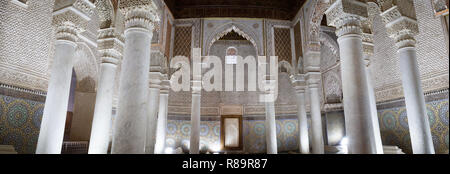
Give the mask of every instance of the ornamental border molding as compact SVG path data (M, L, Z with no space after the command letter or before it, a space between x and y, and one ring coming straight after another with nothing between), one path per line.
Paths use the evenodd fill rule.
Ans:
M44 91L46 91L48 87L48 79L31 75L26 72L18 71L11 71L11 70L6 68L6 69L0 66L0 71L3 76L2 77L1 83L3 83L8 84L12 86L16 86L22 88L30 88L39 90Z
M42 96L46 97L44 96L46 96L46 92L38 90L33 90L24 88L11 85L7 85L7 84L0 83L0 88L4 88L9 89L16 91L32 94Z

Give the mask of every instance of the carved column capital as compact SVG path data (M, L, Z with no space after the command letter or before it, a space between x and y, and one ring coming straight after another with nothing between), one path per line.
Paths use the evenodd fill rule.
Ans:
M382 11L381 16L383 21L386 25L388 35L395 40L396 45L399 49L407 47L415 47L416 41L414 37L418 34L419 30L415 14L415 10L413 2L409 1L401 1L401 3L395 3L391 1L388 2L384 1L378 1L378 5L379 5Z
M293 86L297 93L305 93L306 88L307 84L306 85L305 75L303 74L295 74L297 75L293 75L289 78L291 78L291 82Z
M115 28L109 28L105 29L100 29L98 32L98 48L100 56L102 60L102 63L109 63L115 65L117 65L121 59L123 51L124 45L123 37L119 34Z
M126 29L133 28L140 28L148 30L150 32L152 32L155 26L155 22L159 22L160 18L157 5L152 1L154 0L121 0L119 6L120 11L124 14L125 18L125 27Z
M314 51L308 50L305 54L303 61L304 71L305 73L312 72L320 72L321 55L320 51Z
M78 38L78 34L85 30L88 23L91 19L91 17L94 13L93 11L95 7L90 1L86 0L68 0L63 6L57 3L55 5L55 10L52 15L53 15L52 23L55 28L56 34L56 40L63 40L67 41L76 42Z
M169 94L169 91L171 87L170 80L169 81L168 76L167 74L163 74L162 77L160 92L160 94Z
M368 6L365 2L358 0L337 0L333 2L333 3L326 12L328 25L336 27L336 35L339 37L350 34L362 34L361 25L361 21L366 19L368 16L368 12L367 8Z
M319 72L310 72L306 74L306 82L309 88L319 88L321 77L321 73Z
M163 75L159 72L149 72L149 86L150 88L154 88L161 89L161 83L163 79Z
M198 80L192 80L191 83L192 94L196 94L200 95L201 94L202 86L202 81Z

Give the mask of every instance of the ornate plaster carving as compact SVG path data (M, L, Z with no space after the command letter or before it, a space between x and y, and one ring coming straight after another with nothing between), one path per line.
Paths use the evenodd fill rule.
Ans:
M262 46L256 34L253 30L253 29L242 24L240 24L233 22L229 22L218 27L207 37L206 44L206 54L209 54L210 49L213 44L222 37L226 35L228 33L233 31L237 33L241 36L250 41L256 49L257 50L259 55L263 55L262 52Z
M309 16L308 20L310 21L308 26L307 29L308 33L307 38L307 42L306 51L320 51L319 37L320 31L320 27L323 16L325 12L331 4L325 0L316 0L315 2L314 0L312 7L312 11Z
M115 28L108 28L104 29L100 29L98 32L98 51L103 63L110 63L116 65L118 64L122 57L123 50L124 46L124 41L122 40L121 39L120 35Z
M326 12L328 25L336 27L336 35L339 37L349 34L362 34L362 26L361 21L366 20L368 16L367 6L368 6L365 2L361 2L356 0L336 0L330 7Z
M388 36L394 39L396 44L398 48L411 47L415 47L416 43L415 37L418 33L418 22L417 24L415 9L412 1L408 0L404 0L398 3L397 0L393 0L389 1L378 0L377 3L382 11L381 16L383 21L386 25L387 31Z
M114 24L115 16L113 4L112 4L111 0L96 0L95 3L95 4L99 18L99 21L100 29L108 28L113 26Z

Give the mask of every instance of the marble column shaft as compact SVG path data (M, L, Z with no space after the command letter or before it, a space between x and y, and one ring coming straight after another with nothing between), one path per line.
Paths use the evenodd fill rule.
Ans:
M64 132L70 91L70 86L75 52L77 45L74 40L61 40L63 39L55 41L55 48L54 59L51 72L45 104L36 150L36 154L61 154Z
M201 96L200 92L193 92L192 94L192 98L191 117L191 123L190 142L190 154L199 154L200 142L200 118L201 114L200 110L201 104Z
M125 42L124 57L122 63L119 86L119 95L118 110L114 125L112 148L112 154L145 154L146 131L148 116L148 102L149 74L151 54L150 54L153 26L152 21L146 18L151 15L142 15L150 12L145 11L135 10L127 13L125 36Z
M318 84L310 84L309 86L310 102L311 112L310 110L311 116L311 122L312 142L311 140L312 152L314 154L324 154L324 143L323 132L321 115L320 102L320 98Z
M362 44L361 35L355 34L349 34L345 35L340 35L338 41L340 48L341 65L343 93L344 109L346 120L346 131L349 138L349 153L363 154L367 153L371 154L376 153L372 121L372 114L370 105L369 88L367 84L367 76L363 61Z
M362 42L362 26L361 21L368 17L367 4L356 0L339 0L334 2L326 12L328 25L336 27L336 34L338 37L338 41L340 52L341 69L343 96L343 103L346 127L346 133L349 141L348 146L349 153L354 154L376 154L375 136L373 125L368 84L364 61Z
M418 66L415 47L405 47L398 50L398 54L400 61L400 68L405 98L409 129L411 138L413 153L416 154L433 154L435 153L430 127L424 95L421 85L420 74Z
M120 59L121 53L113 48L105 48L98 51L102 54L102 60L100 76L96 97L96 101L89 145L89 154L106 154L108 150L110 139L110 133L112 121L111 114L112 116L112 106L113 96L116 74L117 65ZM118 39L99 39L99 42L107 42L114 43L110 45L118 44L122 45L124 43L117 43ZM102 32L108 32L106 31L99 31Z
M267 102L265 103L266 115L265 124L266 130L265 128L266 136L266 142L267 154L277 154L277 139L276 134L277 136L276 129L276 124L275 111L274 102Z
M146 130L147 134L146 141L146 146L145 150L146 154L153 154L155 150L156 135L157 117L158 112L159 108L159 103L160 91L159 84L152 84L149 90L149 113L148 117Z
M306 110L305 97L305 89L300 89L302 90L297 90L297 99L298 113L297 111L299 130L299 148L301 153L304 154L309 154L310 152L309 142L308 129L308 123Z
M155 150L154 154L163 154L164 152L165 145L166 139L166 128L167 124L168 104L169 88L170 83L167 79L167 81L163 81L163 84L169 84L169 85L161 86L163 87L160 92L160 99L158 117L157 124L156 137Z
M370 60L367 56L366 63L366 67L365 69L367 77L366 76L369 94L370 106L372 122L375 141L376 151L377 154L384 154L383 150L383 146L382 142L380 129L378 115L376 103L376 99L374 90L371 79L371 75L369 67L370 63L369 64Z

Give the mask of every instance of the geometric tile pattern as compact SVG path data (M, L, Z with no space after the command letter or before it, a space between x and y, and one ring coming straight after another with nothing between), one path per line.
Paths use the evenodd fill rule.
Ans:
M246 152L251 153L266 153L266 147L265 124L265 120L248 120L243 122L243 128L244 148ZM297 119L284 119L282 120L276 120L277 145L278 152L297 151L298 149L298 137L299 133L298 130L298 123Z
M0 95L0 144L5 145L13 145L19 154L34 154L36 148L43 112L44 107L44 103L28 100L20 99L8 96Z
M406 153L412 153L412 149L409 131L408 122L406 111L406 107L399 107L395 108L385 109L378 111L381 135L382 137L382 141L384 145L394 145L398 146ZM434 147L437 154L449 154L449 101L450 100L446 99L430 102L426 104L427 108L427 113L430 123L430 125Z

